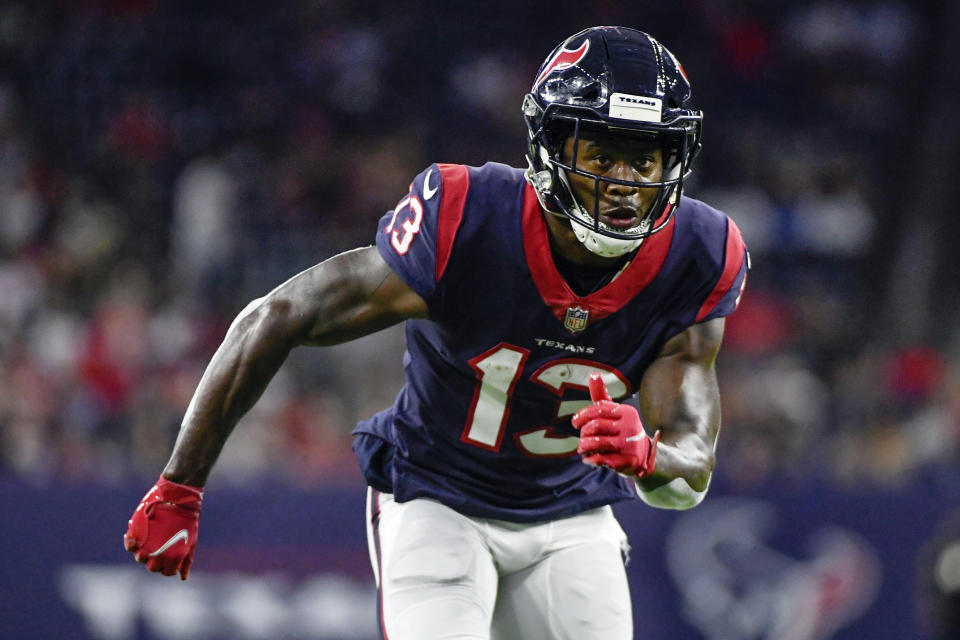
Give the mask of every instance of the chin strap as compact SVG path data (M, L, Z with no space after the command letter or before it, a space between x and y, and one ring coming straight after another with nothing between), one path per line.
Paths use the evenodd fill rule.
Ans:
M552 215L565 217L571 221L571 226L579 242L592 253L607 258L619 257L639 248L645 238L629 239L611 238L595 231L588 226L588 221L592 219L575 199L562 169L558 169L557 173L570 198L573 212L557 212L547 202L547 193L552 192L554 181L552 172L547 169L536 171L529 156L526 156L528 167L524 173L524 178L534 189L542 209ZM551 193L549 197L564 209L558 198ZM540 146L540 154L545 155L545 150ZM649 220L644 223L649 228Z

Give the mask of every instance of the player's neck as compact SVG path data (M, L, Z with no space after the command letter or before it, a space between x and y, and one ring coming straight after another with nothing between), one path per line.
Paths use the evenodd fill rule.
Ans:
M606 258L589 251L576 237L570 225L571 223L565 217L561 217L544 212L552 254L558 256L570 263L592 267L607 267L614 268L623 262L620 257Z

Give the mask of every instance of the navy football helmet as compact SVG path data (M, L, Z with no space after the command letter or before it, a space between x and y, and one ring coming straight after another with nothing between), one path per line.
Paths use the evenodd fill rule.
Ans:
M684 178L689 175L692 163L700 148L702 112L693 109L690 83L680 63L666 47L644 32L624 27L593 27L575 34L556 47L541 66L531 90L523 99L522 110L529 134L527 181L533 186L544 210L569 217L579 241L596 254L608 257L620 256L638 247L645 238L665 227L679 202ZM659 141L663 156L663 178L658 182L634 182L605 177L577 168L576 156L581 134L596 130L653 136ZM603 182L658 189L657 197L648 212L642 212L638 223L629 229L616 229L604 224L599 215L599 198L595 198L594 210L588 213L574 195L568 180L569 173L593 179L598 196ZM562 145L572 134L575 151L567 163L561 159Z

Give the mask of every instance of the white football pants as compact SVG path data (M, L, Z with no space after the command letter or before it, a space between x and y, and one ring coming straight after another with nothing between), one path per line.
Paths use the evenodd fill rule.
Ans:
M465 516L435 501L423 498L397 504L391 496L369 489L368 494L367 527L371 561L380 592L380 630L386 640L629 640L633 637L631 604L622 554L627 550L626 537L609 506L550 522L523 524Z

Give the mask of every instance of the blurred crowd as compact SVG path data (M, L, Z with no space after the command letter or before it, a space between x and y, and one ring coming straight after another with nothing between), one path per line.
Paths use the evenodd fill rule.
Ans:
M954 473L960 456L960 332L948 304L930 333L905 341L888 328L893 259L917 176L903 158L923 152L900 124L922 116L912 95L935 72L921 63L935 45L937 13L894 0L837 0L812 3L684 1L648 7L629 2L474 3L342 1L203 3L151 0L44 1L0 5L0 470L37 480L113 480L160 473L203 368L240 308L296 272L347 248L372 243L377 218L403 195L411 178L431 161L523 164L525 136L518 105L540 62L560 39L591 24L624 24L652 32L679 55L692 79L696 101L706 110L704 148L687 192L731 213L751 249L753 268L741 308L730 321L719 365L724 417L718 473L732 483L751 485L777 478L827 477L848 485L901 484L921 474ZM296 483L359 481L348 435L355 421L391 403L402 382L403 331L393 329L350 345L297 351L227 445L214 477L241 483L268 475Z

